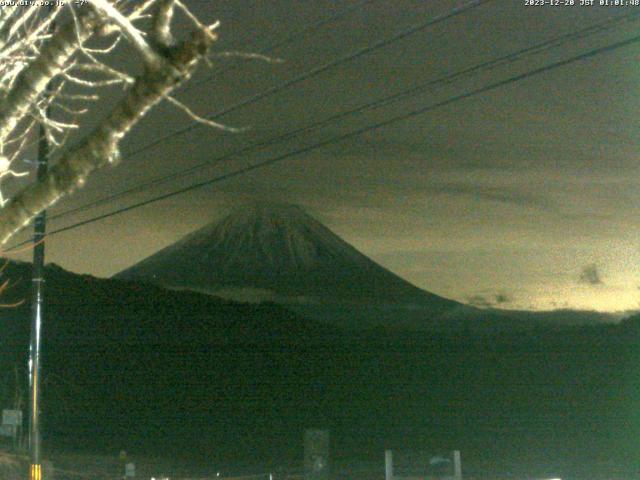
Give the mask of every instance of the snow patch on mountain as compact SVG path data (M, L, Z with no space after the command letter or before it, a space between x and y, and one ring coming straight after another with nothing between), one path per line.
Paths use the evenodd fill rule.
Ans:
M211 293L238 300L251 298L289 303L375 303L429 306L441 313L460 304L417 288L365 256L299 207L294 205L262 203L244 206L232 212L220 222L207 225L117 275L121 279L141 279L172 288L186 288Z

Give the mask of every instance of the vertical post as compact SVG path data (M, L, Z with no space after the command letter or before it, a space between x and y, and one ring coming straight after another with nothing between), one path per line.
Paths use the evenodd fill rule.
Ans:
M461 455L459 450L455 450L453 453L454 475L454 480L462 480L461 459Z
M41 348L43 305L44 263L45 253L44 238L46 231L46 211L42 211L36 217L34 221L32 284L31 330L29 356L30 409L29 442L30 464L30 480L42 480L41 453L41 441L39 420L40 408L41 370ZM47 173L48 165L49 146L43 125L39 126L39 134L37 168L37 181L42 181ZM45 115L49 116L49 109L47 108Z
M329 431L325 430L306 430L304 436L304 462L305 480L329 480Z
M386 450L385 453L385 480L393 480L393 455L392 450Z

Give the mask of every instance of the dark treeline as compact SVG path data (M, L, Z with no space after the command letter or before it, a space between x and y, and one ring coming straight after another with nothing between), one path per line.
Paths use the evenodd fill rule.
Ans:
M190 292L172 292L146 285L74 275L52 265L47 272L43 417L46 444L68 449L117 453L121 448L137 454L163 455L192 464L265 467L299 462L303 429L318 426L331 429L334 460L339 464L360 461L382 462L383 449L426 449L436 452L462 450L466 472L522 473L586 478L616 472L626 474L640 470L639 452L640 424L640 318L631 318L619 324L575 327L534 326L526 329L492 331L471 326L451 332L403 332L395 329L347 330L308 320L278 306L237 304ZM14 367L25 370L29 327L28 304L0 311L3 408L10 407L15 392ZM7 302L28 297L28 265L12 264L3 274L17 284L6 295Z

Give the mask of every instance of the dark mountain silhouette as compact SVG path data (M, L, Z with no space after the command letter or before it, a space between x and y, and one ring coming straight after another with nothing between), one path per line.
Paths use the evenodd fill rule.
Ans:
M208 225L118 274L116 278L148 281L170 288L190 289L242 300L273 300L280 303L308 305L345 303L352 304L390 304L420 306L428 315L439 315L462 305L456 302L419 289L376 263L351 246L297 206L268 204L262 205L253 204L237 209L221 221Z
M238 466L238 472L265 471L282 464L300 465L302 430L319 426L331 429L333 461L347 463L355 458L372 460L379 469L384 448L441 450L462 449L466 473L519 472L546 478L598 478L601 472L631 479L639 468L634 441L640 433L637 411L638 317L619 324L552 328L540 323L528 330L453 330L410 332L381 328L347 330L312 321L275 304L241 304L198 293L171 290L133 281L106 280L69 273L54 265L46 268L45 319L43 334L43 428L46 446L115 454L124 448L132 455L148 453L204 467L193 475L206 476ZM29 304L0 311L0 395L4 406L11 405L15 365L24 373L29 333ZM6 303L29 297L30 264L11 264L1 275L16 283L3 298Z
M379 327L442 330L532 328L536 323L555 324L590 324L615 320L612 316L595 312L580 312L565 310L542 313L473 308L417 288L365 256L297 206L267 203L246 205L232 212L220 222L209 224L118 274L114 278L149 282L169 288L194 290L240 301L271 301L285 305L305 317L353 328Z

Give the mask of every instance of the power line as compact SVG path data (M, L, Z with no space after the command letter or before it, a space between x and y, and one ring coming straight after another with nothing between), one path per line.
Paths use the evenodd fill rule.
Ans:
M258 101L269 96L339 65L381 48L434 25L447 20L479 6L492 0L474 0L446 13L433 18L426 22L404 30L389 38L360 49L347 55L304 73L281 84L270 88L221 111L216 112L205 117L209 119L215 119L236 109ZM127 154L124 158L130 158L144 151L154 147L175 136L181 135L195 128L202 126L201 122L194 121L187 126L162 136ZM49 217L53 219L68 215L72 211L68 211ZM79 210L74 208L73 213ZM78 207L83 210L86 207Z
M327 25L335 22L346 16L354 11L362 8L368 4L378 0L362 0L362 1L344 9L327 18L322 19L287 36L283 39L274 43L262 49L257 52L264 55L268 54L277 49L294 42ZM186 91L194 87L210 81L216 78L216 76L226 73L235 68L232 66L218 70L206 78L196 81L190 81L183 87L181 91Z
M532 46L517 51L507 55L464 70L458 73L453 75L454 79L462 78L482 70L495 68L515 61L530 55L537 55L558 47L569 41L586 38L590 36L610 29L623 22L637 20L640 16L640 12L634 12L617 16L574 32L570 32ZM430 84L423 84L408 90L403 94L403 98L416 95L423 92ZM375 107L388 105L384 102L378 102ZM392 102L397 101L397 98L392 98Z
M335 67L351 61L372 52L385 47L437 24L448 20L480 6L493 0L472 0L459 7L453 9L444 14L432 18L425 22L415 25L392 36L357 50L344 56L310 70L254 95L246 98L231 106L209 115L205 118L212 120L259 101L304 81L319 75ZM194 121L184 127L162 136L127 154L125 158L130 158L159 144L175 136L183 134L203 125L199 122Z
M56 219L87 210L113 201L123 197L185 176L214 164L224 161L236 156L253 152L288 140L302 133L314 130L322 126L330 124L347 117L367 110L386 106L422 93L429 88L452 82L479 72L492 69L521 59L531 55L537 55L562 45L566 42L589 36L607 29L612 28L622 22L640 17L640 12L618 16L574 32L567 33L494 59L485 61L457 72L421 84L391 95L373 101L350 110L336 114L291 131L252 144L171 174L154 178L146 182L75 208L69 209L49 218Z
M606 53L640 42L640 35L616 43L594 49L584 53L499 81L490 84L408 112L390 118L314 144L259 162L207 180L124 207L119 209L51 231L49 236L67 231L169 198L206 186L210 185L260 169L332 144L340 142L360 135L428 112L447 105L494 90L501 87L589 58ZM11 247L7 250L15 249L27 242L22 242Z
M320 20L266 47L259 51L260 54L267 54L277 49L294 42L325 26L335 22L346 16L354 11L362 8L368 4L378 0L363 0L355 4L326 18ZM234 69L232 67L220 69L204 79L194 82L189 82L182 88L181 93L194 87L213 80L216 76L227 72ZM124 156L129 159L145 150L157 145L156 140ZM208 116L207 118L214 118L241 107L234 105L228 109ZM186 132L186 130L183 132L172 132L164 137L162 141ZM49 220L67 215L66 211L60 214L51 216ZM198 122L192 122L189 127L194 128L201 124ZM239 16L235 14L233 18Z

